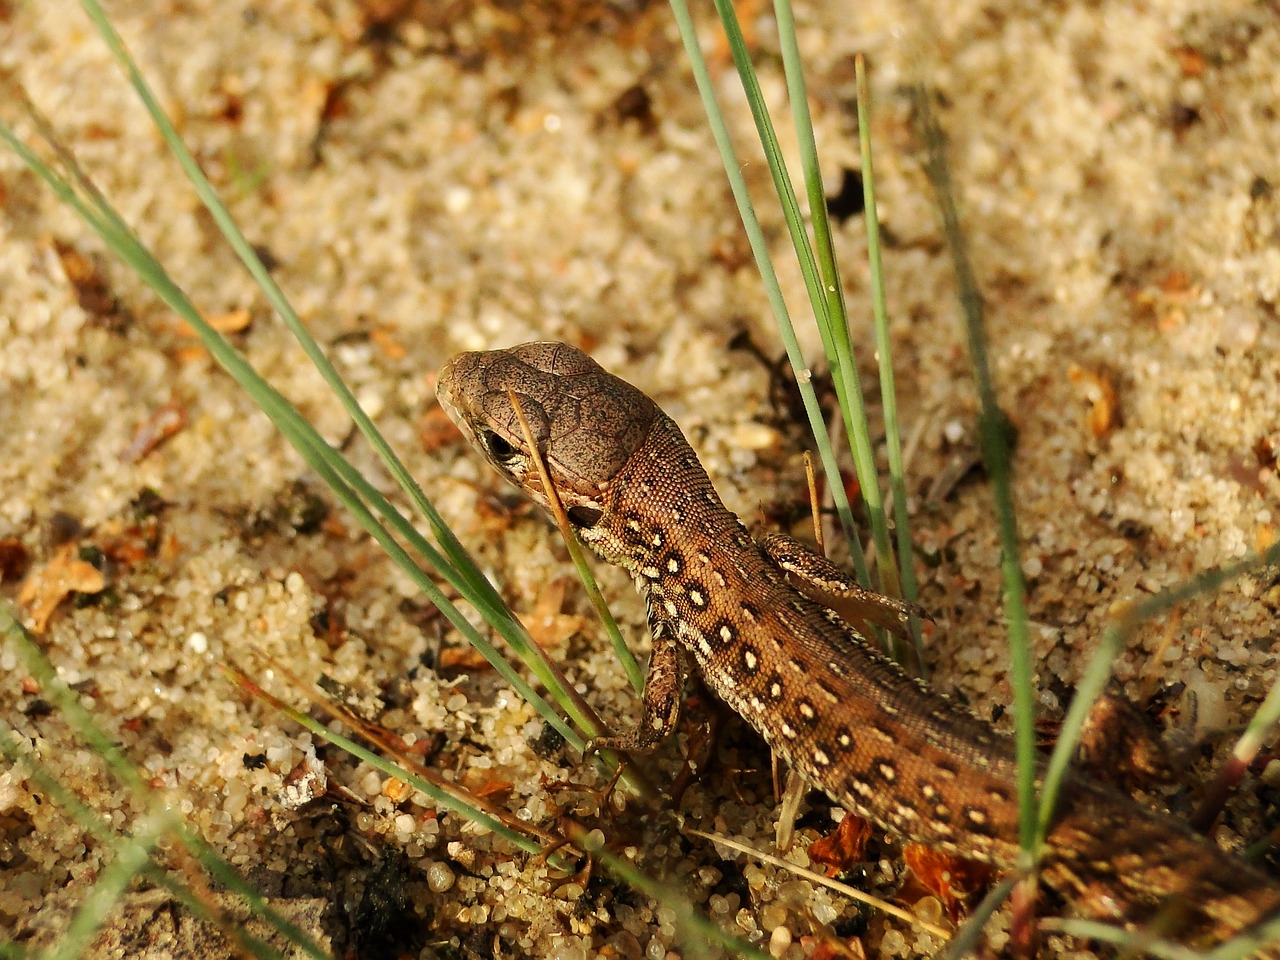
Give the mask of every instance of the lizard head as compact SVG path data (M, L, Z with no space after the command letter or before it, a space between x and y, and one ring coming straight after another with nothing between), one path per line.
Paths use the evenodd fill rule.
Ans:
M437 394L440 404L467 437L500 472L546 509L549 504L510 396L514 393L572 524L583 531L596 525L605 513L612 484L647 437L659 413L657 406L638 389L607 372L580 350L559 342L533 342L506 349L463 353L451 358L439 372Z

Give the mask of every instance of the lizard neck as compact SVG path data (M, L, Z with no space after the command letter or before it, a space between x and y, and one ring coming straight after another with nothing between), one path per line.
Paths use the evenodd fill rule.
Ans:
M692 554L703 556L709 565L713 554L723 550L756 553L752 538L737 516L727 510L694 452L670 417L659 415L642 445L636 450L603 498L606 509L599 523L579 534L602 558L629 571L646 597L678 580L683 583L691 573L687 558Z

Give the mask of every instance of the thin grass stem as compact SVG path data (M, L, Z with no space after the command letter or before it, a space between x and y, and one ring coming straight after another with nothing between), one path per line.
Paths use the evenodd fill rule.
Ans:
M980 401L979 430L983 459L989 481L1001 548L1001 568L1010 655L1010 683L1013 693L1014 733L1018 775L1019 839L1030 864L1039 858L1038 802L1036 785L1035 708L1034 679L1025 584L1019 560L1019 540L1012 491L1011 426L998 403L987 353L984 304L969 257L952 188L944 148L944 138L930 105L927 91L921 83L916 95L918 118L927 153L926 172L936 198L956 276L974 379Z
M398 511L342 457L328 445L283 397L271 390L271 405L293 428L292 432L276 419L277 425L316 469L315 457L330 461L331 470L356 489L431 566L465 597L506 641L579 727L593 737L603 726L594 712L562 678L451 532L357 402L294 311L224 206L159 104L97 0L81 1L149 112L160 133L234 250L326 381L401 486L430 523L449 560L443 559ZM163 291L157 290L193 327L221 365L266 409L266 401L255 392L267 389L264 382L217 331L195 310L183 311ZM474 644L478 634L455 609L453 616L438 602L444 597L412 560L402 550L398 556L419 571L405 570L452 623L527 700L532 690L488 643ZM103 216L114 223L119 233L129 237L147 260L154 260L87 178L80 177L83 186L96 199ZM578 750L584 742L570 731L537 694L533 694L535 708ZM631 788L642 789L635 771L624 775ZM294 439L304 434L311 457ZM170 281L171 293L186 301L185 294ZM373 533L385 547L387 540ZM146 272L134 265L149 283Z
M670 4L723 165L786 352L796 376L798 389L844 535L848 541L852 561L861 583L869 583L870 579L853 516L834 452L826 435L825 421L812 384L812 374L802 353L788 309L785 303L769 249L751 199L697 37L685 0L670 0Z
M58 710L76 735L95 750L118 781L126 787L140 805L150 807L153 792L123 753L101 730L73 692L65 684L14 615L7 602L0 601L0 632L14 644L28 672L39 684L43 694ZM178 819L173 825L174 834L211 876L245 900L250 909L276 927L315 960L325 960L328 955L303 931L272 909L263 897L249 885L196 834ZM97 819L89 813L83 826L91 830ZM15 745L5 740L4 751L11 754ZM88 813L78 803L72 812Z
M896 389L883 272L871 136L870 101L864 57L859 53L855 58L856 94L864 202L864 217L868 242L869 276L886 442L886 449L902 598L915 603L919 592L915 572L905 479L905 470L896 399ZM921 624L918 617L912 616L909 623L922 676L925 672Z
M578 572L589 598L624 669L636 694L643 694L644 675L627 645L590 569L563 505L558 489L552 480L542 452L536 442L515 390L508 389L509 399L515 412L554 518L568 553Z
M160 839L173 825L174 815L157 802L152 812L143 818L129 837L120 839L112 844L113 859L99 874L91 889L81 898L76 911L55 949L44 955L49 960L77 960L91 944L135 878L149 862Z

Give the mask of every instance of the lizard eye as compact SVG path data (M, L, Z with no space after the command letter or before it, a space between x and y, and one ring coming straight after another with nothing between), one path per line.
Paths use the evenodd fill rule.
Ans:
M603 514L602 510L582 505L576 505L566 511L568 518L574 526L583 529L589 529L599 522Z
M485 446L495 461L505 464L512 460L517 455L518 451L513 445L497 434L491 431L485 433L483 438Z

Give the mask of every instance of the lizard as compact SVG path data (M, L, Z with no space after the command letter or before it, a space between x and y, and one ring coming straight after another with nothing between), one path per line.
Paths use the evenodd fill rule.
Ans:
M662 742L677 725L683 692L683 657L690 657L706 686L747 722L787 764L842 806L896 835L1008 871L1020 864L1015 752L1010 738L909 674L821 600L843 596L871 617L892 620L902 606L863 589L837 565L790 536L754 537L722 501L680 428L648 396L567 343L535 342L506 349L461 353L438 372L437 399L465 436L502 475L543 507L551 509L510 397L515 394L575 533L591 550L630 573L646 603L652 646L642 697L642 720L629 732L592 741L589 747L645 752ZM1245 931L1280 911L1280 885L1185 825L1077 772L1064 783L1039 866L1039 878L1085 915L1134 927L1174 902L1195 937L1220 939Z

